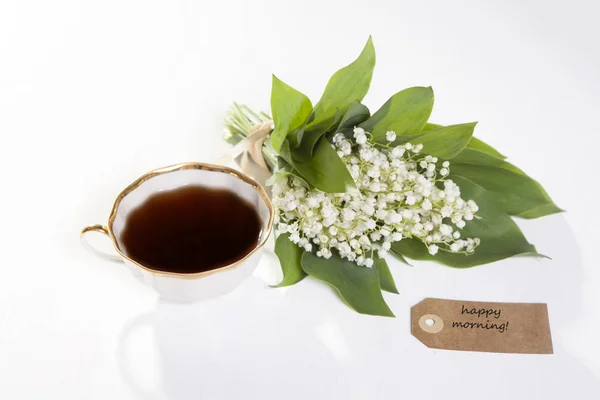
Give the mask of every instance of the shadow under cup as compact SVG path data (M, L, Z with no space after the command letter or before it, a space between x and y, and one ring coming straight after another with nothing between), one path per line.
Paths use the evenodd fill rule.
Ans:
M260 256L260 249L266 241L271 231L274 212L268 196L262 187L249 177L230 168L197 163L186 163L153 171L143 176L126 188L117 198L109 219L108 230L115 247L132 273L144 283L152 287L165 299L179 301L198 301L228 293L236 287L247 277L251 275L258 263ZM129 257L122 241L122 235L130 213L145 202L149 197L159 192L176 189L192 185L215 189L225 189L234 193L254 207L261 221L261 229L257 245L243 258L231 264L207 271L192 273L183 273L159 271L148 267Z

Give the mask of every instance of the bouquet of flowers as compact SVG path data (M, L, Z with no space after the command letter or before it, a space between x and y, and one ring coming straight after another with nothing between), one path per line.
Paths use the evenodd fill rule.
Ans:
M541 185L514 165L507 162L502 154L473 135L476 122L442 126L428 122L433 106L434 96L431 87L413 87L397 92L373 115L361 101L369 89L375 62L375 51L370 37L359 57L331 77L319 102L314 107L308 97L273 76L271 99L272 118L266 114L256 114L246 107L235 104L226 119L226 140L247 151L242 156L242 163L253 163L268 171L273 203L277 211L275 252L280 261L284 277L279 286L294 285L309 275L332 285L348 305L358 312L372 315L393 316L380 291L398 292L385 259L389 255L409 264L407 260L434 260L451 267L466 268L493 262L517 255L542 256L526 238L511 217L536 218L562 211L553 202Z

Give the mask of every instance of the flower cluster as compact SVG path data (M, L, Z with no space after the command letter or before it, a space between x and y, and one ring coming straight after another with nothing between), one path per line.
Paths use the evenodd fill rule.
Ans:
M277 180L273 188L273 202L278 210L277 234L289 233L290 240L308 251L315 251L319 257L330 258L334 248L341 257L370 268L374 264L375 252L380 257L391 248L392 243L407 238L418 238L426 245L430 254L435 255L439 250L456 253L471 254L480 241L476 238L461 238L460 230L474 217L479 207L471 200L465 201L460 196L460 188L451 180L446 178L450 172L449 161L440 162L436 157L419 155L423 145L407 143L395 146L396 134L391 131L386 134L387 144L379 144L369 139L371 135L360 128L354 128L353 140L340 133L334 135L332 145L348 169L358 188L357 192L333 194L311 189L300 179L289 175Z

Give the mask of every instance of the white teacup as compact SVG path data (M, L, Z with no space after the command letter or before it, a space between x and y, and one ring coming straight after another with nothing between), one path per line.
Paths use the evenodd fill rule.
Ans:
M136 277L155 290L165 299L179 301L199 301L225 294L233 290L246 278L252 274L258 263L261 255L261 249L270 235L274 217L273 207L265 190L251 178L231 168L194 162L190 162L157 169L142 176L123 190L116 199L107 225L93 225L85 227L81 233L84 244L97 253L99 252L90 247L83 237L89 232L100 232L109 236L119 256L99 253L107 258L124 262ZM158 271L142 264L128 256L124 248L121 238L129 213L157 192L174 189L189 185L200 185L205 187L227 189L236 194L254 206L260 218L262 227L257 245L242 259L231 264L207 271L194 273L182 273Z

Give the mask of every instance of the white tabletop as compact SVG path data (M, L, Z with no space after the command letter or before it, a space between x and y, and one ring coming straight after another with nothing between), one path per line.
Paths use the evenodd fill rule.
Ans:
M0 265L0 399L400 399L533 399L596 398L600 382L599 311L600 266L597 261L598 198L594 194L598 166L598 106L600 102L598 5L592 2L503 1L266 1L10 1L0 4L0 122L1 242L4 255ZM233 100L268 109L271 73L317 100L330 75L357 55L370 33L374 38L378 63L366 104L375 109L397 90L414 85L432 85L437 96L432 121L443 124L479 120L476 133L541 182L566 214L518 223L532 242L553 261L516 258L469 270L455 270L431 263L416 263L413 268L390 262L401 295L383 294L397 318L362 317L346 307L329 287L310 278L288 289L268 289L280 273L273 255L267 252L255 274L230 295L195 305L167 304L122 268L94 257L79 246L78 231L88 223L105 223L114 198L127 184L149 169L182 161L212 161L228 148L220 139L224 111ZM429 350L409 334L409 308L425 297L494 301L548 302L555 355L510 355Z

